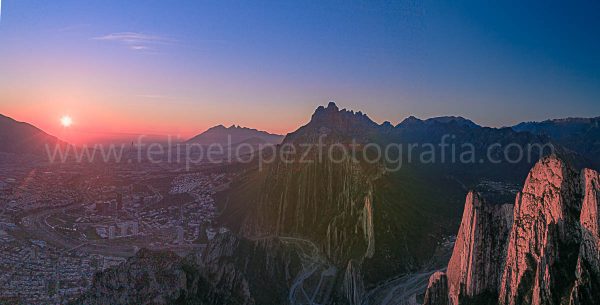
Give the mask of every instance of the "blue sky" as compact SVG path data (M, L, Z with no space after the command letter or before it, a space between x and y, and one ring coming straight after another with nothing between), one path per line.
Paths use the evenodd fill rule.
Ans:
M238 124L279 132L288 132L305 123L316 106L335 100L340 106L364 111L377 121L399 122L409 115L425 118L442 115L462 115L484 125L501 126L523 121L572 116L600 116L600 4L596 1L566 2L560 1L484 3L480 1L163 1L125 1L101 0L79 1L3 0L0 27L0 112L52 129L55 117L65 113L71 114L82 130L171 133L191 134L216 124Z

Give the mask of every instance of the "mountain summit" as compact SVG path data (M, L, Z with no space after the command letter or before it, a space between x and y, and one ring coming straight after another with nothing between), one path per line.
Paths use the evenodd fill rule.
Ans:
M219 144L224 146L242 143L243 142L253 142L251 143L261 142L271 144L279 144L284 137L281 135L273 134L255 129L233 125L229 127L226 127L222 125L217 125L194 137L187 141L187 143L195 143L203 145Z
M309 123L301 127L296 131L289 134L283 142L308 143L316 142L319 137L323 137L330 141L342 141L350 139L365 140L378 131L381 126L374 122L365 114L360 111L356 112L351 110L341 109L333 102L329 102L328 107L319 106L313 114Z

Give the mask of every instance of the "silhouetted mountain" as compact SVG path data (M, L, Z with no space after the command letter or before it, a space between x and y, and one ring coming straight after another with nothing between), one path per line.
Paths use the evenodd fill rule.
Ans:
M46 154L46 144L53 150L56 144L63 145L67 144L30 124L23 122L19 122L13 119L0 114L0 152L16 153L23 154Z
M462 117L454 116L448 116L436 117L424 120L421 120L413 116L410 116L401 122L398 126L401 127L405 127L419 125L432 125L437 123L440 124L454 124L467 127L482 127L469 120Z
M515 131L525 131L540 135L545 135L549 137L557 143L567 148L577 152L589 159L593 161L596 165L600 165L600 116L593 118L572 118L548 120L541 122L527 122L521 123L512 127Z
M283 135L272 134L254 129L232 125L232 126L228 128L221 125L213 127L187 141L187 143L195 143L203 145L218 144L226 147L248 141L256 144L256 139L260 139L269 144L279 144L283 139Z
M354 139L360 142L367 141L372 137L376 135L382 127L374 122L365 114L344 109L340 110L335 103L330 102L327 107L319 106L313 114L309 123L301 127L297 130L287 135L284 140L284 143L317 143L320 138L329 142L336 141L344 142L348 140Z

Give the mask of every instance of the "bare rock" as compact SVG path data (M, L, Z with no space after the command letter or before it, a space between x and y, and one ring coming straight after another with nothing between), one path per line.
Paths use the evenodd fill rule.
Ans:
M514 222L510 235L507 257L500 289L500 304L512 305L519 304L561 304L563 299L569 294L569 288L575 280L575 271L581 238L579 220L582 198L579 175L562 161L555 157L549 157L538 162L530 172L527 179L522 193L518 195L515 203Z
M449 296L448 291L448 279L446 273L438 271L433 274L429 279L428 287L427 288L424 299L424 305L446 305L450 304Z

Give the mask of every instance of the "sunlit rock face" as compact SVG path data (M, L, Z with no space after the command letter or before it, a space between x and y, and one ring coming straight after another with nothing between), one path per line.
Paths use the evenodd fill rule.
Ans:
M562 299L568 296L568 291L575 279L575 269L581 241L581 233L579 221L582 202L582 187L579 174L559 159L552 157L541 160L532 170L527 179L522 193L518 196L515 204L514 223L510 236L506 263L500 289L500 303L509 305L522 304L560 304Z
M501 278L503 261L506 250L505 248L507 237L512 225L513 204L486 204L476 192L470 192L467 196L461 226L459 230L453 254L449 263L447 273L449 287L448 287L451 304L458 304L461 298L473 298L483 295L496 295L498 284Z
M512 224L513 204L487 204L479 194L473 191L468 193L465 204L462 220L451 259L446 272L442 274L434 274L430 279L429 287L426 294L430 296L425 304L455 304L464 303L467 299L471 302L482 302L497 297L498 291L506 249L506 243ZM441 297L445 292L445 298Z
M432 276L426 292L426 304L490 304L513 305L529 304L542 305L567 304L576 305L597 304L600 296L600 249L598 206L600 180L597 172L587 169L579 173L556 157L552 156L540 160L530 172L521 193L517 194L512 215L510 205L491 206L484 203L476 193L469 193L453 254L446 272ZM440 297L447 290L446 298Z

